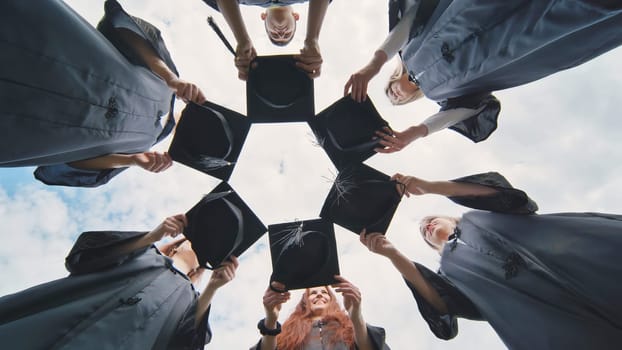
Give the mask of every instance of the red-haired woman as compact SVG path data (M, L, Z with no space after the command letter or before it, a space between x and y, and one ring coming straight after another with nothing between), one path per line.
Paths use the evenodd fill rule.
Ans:
M345 350L353 349L366 350L388 350L389 348L385 343L385 334L384 329L367 325L364 320L361 311L361 295L359 289L341 276L335 276L339 283L334 285L336 293L342 293L345 310L341 309L331 288L327 286L323 286L306 289L293 312L282 326L277 321L282 304L291 298L289 292L280 293L268 288L264 294L263 301L266 317L258 322L258 328L263 337L253 350L291 350L295 349L310 350L320 350L324 349ZM275 289L285 287L274 285Z

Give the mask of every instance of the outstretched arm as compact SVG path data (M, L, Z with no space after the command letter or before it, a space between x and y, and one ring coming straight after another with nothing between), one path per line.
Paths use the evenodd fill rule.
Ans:
M393 153L401 150L417 139L425 137L438 131L442 130L480 113L486 106L475 109L467 108L457 108L441 111L427 118L420 124L411 127L401 132L395 131L386 127L382 130L375 132L380 139L379 143L384 147L375 149L376 152L383 153Z
M377 254L387 257L407 281L411 283L420 295L440 313L445 315L448 311L447 306L438 293L422 275L415 265L397 249L392 244L382 233L367 233L364 229L360 235L360 241L371 251Z
M103 156L69 163L70 166L80 169L93 170L100 170L134 166L139 166L148 171L157 173L168 169L172 164L172 160L167 152L162 153L149 151L147 152L132 154L111 154Z
M321 66L323 61L321 56L319 44L319 36L324 18L328 7L329 1L327 0L311 0L309 1L307 30L303 49L300 50L300 55L296 56L297 61L297 66L307 72L310 78L315 78L320 76L321 72Z
M393 29L379 48L375 51L373 56L369 63L351 76L344 87L344 97L352 90L351 96L355 101L360 102L365 100L369 81L377 74L385 63L396 55L403 46L408 42L409 32L416 15L416 8L407 12L397 25Z
M412 176L406 176L398 173L392 176L392 179L404 184L406 192L404 194L408 197L411 195L436 194L449 197L458 196L485 196L492 195L498 192L495 188L477 184L460 182L446 181L428 181Z
M250 63L256 56L256 52L246 28L240 12L239 4L237 0L217 0L218 7L233 33L237 43L236 50L236 56L234 61L235 65L238 70L238 75L239 79L244 80L248 79L248 74Z
M152 71L163 79L166 83L175 93L178 98L182 99L186 103L190 101L200 104L205 103L205 98L201 90L194 84L181 79L173 72L169 68L166 64L157 54L152 47L147 44L142 38L130 30L124 29L117 29L122 39L134 48L134 49L145 63Z
M195 325L197 327L204 317L210 305L215 294L218 289L231 281L235 276L235 272L239 265L238 259L234 256L231 256L230 260L226 261L218 268L213 271L210 277L210 279L203 292L199 297L196 310Z
M266 329L273 330L277 328L278 317L281 309L282 304L289 300L290 296L289 292L280 293L275 291L270 288L267 288L263 297L263 303L265 312L264 325ZM261 346L259 350L276 350L277 348L276 336L267 335L263 335L261 341ZM278 282L272 282L273 288L280 290L285 290L285 286Z
M362 299L360 291L357 287L343 277L336 275L335 279L340 282L334 285L335 292L342 294L343 298L344 306L348 313L353 325L354 335L354 339L358 350L374 350L373 346L367 330L367 325L362 315L361 306Z

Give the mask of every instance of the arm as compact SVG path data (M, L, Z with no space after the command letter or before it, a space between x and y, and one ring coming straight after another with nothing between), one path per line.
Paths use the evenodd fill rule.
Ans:
M290 292L279 293L269 288L265 292L263 298L263 302L265 313L264 324L266 328L272 330L277 328L277 323L282 304L289 300L290 296ZM276 350L277 348L276 336L263 335L261 341L261 346L259 350ZM285 286L277 282L272 282L275 289L285 290Z
M328 7L329 1L327 0L311 0L309 1L307 30L303 48L300 52L300 55L296 56L297 61L297 66L307 72L310 78L315 78L320 76L321 72L321 65L323 61L321 55L319 45L319 36L324 18Z
M67 163L71 166L79 169L92 170L100 170L118 168L133 166L139 166L145 170L157 173L168 169L172 164L172 160L168 153L148 152L142 152L144 153L128 154L111 154L95 158Z
M413 263L391 244L385 236L380 233L366 233L364 229L360 236L360 241L371 251L377 254L387 257L407 281L412 284L419 294L441 314L447 314L448 310L447 306L441 297L428 281L423 277L421 273Z
M360 290L350 282L341 276L335 276L335 279L340 282L332 286L335 287L335 292L342 294L345 307L353 324L354 338L356 345L359 350L373 350L374 347L368 334L367 325L362 315L361 308L361 302L362 300Z
M474 116L484 110L487 106L483 106L475 109L467 108L457 108L440 111L424 120L421 124L413 126L401 132L399 132L386 128L375 133L380 139L379 144L384 147L375 150L380 153L393 153L401 150L417 139L428 136L430 134L442 130Z
M105 267L112 265L118 265L120 261L125 260L131 253L148 247L161 239L165 236L176 236L183 231L186 219L184 214L179 214L167 218L157 227L153 230L147 233L143 232L107 231L85 232L79 236L67 257L65 264L69 272L73 274L80 274L100 270Z
M197 304L195 322L195 326L199 325L201 321L205 316L211 304L213 297L218 289L232 280L235 276L235 272L239 264L238 259L234 256L232 256L229 261L224 262L221 267L213 271L209 281L199 298Z
M239 3L235 0L217 0L218 7L219 9L233 33L237 43L236 51L235 64L238 70L238 77L242 80L246 80L248 77L248 72L250 63L256 56L256 52L246 28L240 12Z
M162 78L171 89L175 92L176 96L185 102L192 101L201 104L205 102L205 98L201 90L195 85L179 78L165 63L148 43L139 36L130 30L126 29L117 29L121 38L135 50L138 55L153 72Z
M375 51L374 55L368 64L350 77L344 88L344 97L352 90L352 98L357 101L360 102L365 100L368 83L380 70L385 63L391 58L395 56L408 41L410 30L417 12L417 8L410 8L397 25L393 29L379 48Z
M429 181L411 176L406 176L398 173L393 176L392 179L398 181L406 186L405 193L407 197L412 194L417 195L428 194L428 193L441 195L449 197L474 196L487 196L495 194L498 192L496 189L488 186L472 183L448 181Z

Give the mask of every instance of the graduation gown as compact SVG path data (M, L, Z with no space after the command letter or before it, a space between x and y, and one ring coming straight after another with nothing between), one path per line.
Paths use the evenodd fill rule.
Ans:
M195 329L195 313L198 294L187 277L173 267L171 259L160 254L154 246L127 253L120 253L114 249L119 245L144 234L144 232L86 232L80 236L66 260L66 265L71 274L67 277L36 286L17 293L0 298L0 338L5 349L179 349L201 349L212 339L208 323L209 310Z
M523 0L501 1L479 0L454 1L450 0L421 0L417 15L412 25L408 42L401 52L401 57L412 79L429 99L441 102L474 94L488 93L525 84L583 63L622 44L622 3L614 0ZM496 114L492 124L490 109L485 117L471 118L469 122L453 129L477 142L485 138L496 129ZM395 25L402 14L400 10L401 0L390 0L390 24ZM489 104L488 109L495 107Z
M412 285L408 284L416 300L421 313L435 335L443 340L453 338L458 330L456 317L488 321L509 349L619 349L622 336L622 284L617 280L622 274L622 265L618 263L619 250L622 245L622 215L594 213L566 213L539 215L525 215L533 212L527 199L521 204L517 198L505 193L496 196L498 203L484 197L481 202L474 197L465 199L456 196L456 201L498 212L484 211L469 211L462 217L452 238L443 248L439 272L435 273L417 264L420 271L447 304L449 314L441 315L419 295ZM477 179L471 178L468 182L478 183Z
M34 173L38 179L48 184L75 186L97 186L104 183L124 169L91 171L72 168L65 163L116 153L135 153L147 151L151 146L165 137L175 127L172 113L173 94L164 81L150 70L131 48L123 42L116 29L130 30L148 43L172 71L177 72L157 29L145 21L127 14L115 0L108 0L105 5L105 15L96 29L60 0L43 1L34 5L24 1L8 0L0 3L0 121L0 166L42 166Z

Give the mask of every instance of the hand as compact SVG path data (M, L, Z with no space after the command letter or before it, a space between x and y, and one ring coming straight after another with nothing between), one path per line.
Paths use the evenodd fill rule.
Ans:
M380 148L376 148L375 151L379 153L393 153L401 150L410 144L410 143L419 138L427 135L427 127L422 124L420 125L409 128L402 132L395 131L387 127L385 127L381 130L376 131L376 136L380 139L379 144L384 147Z
M257 55L256 51L251 42L246 42L244 43L239 43L236 49L236 56L234 60L234 64L238 70L238 79L246 81L248 78L249 69L251 61L255 59Z
M130 155L134 164L146 170L151 172L158 173L163 171L171 167L172 163L172 159L167 152L162 153L149 151L147 152L139 153Z
M313 79L319 77L321 73L321 66L323 62L320 51L319 45L316 40L311 41L305 40L304 48L300 50L300 55L293 56L297 61L296 66L307 72L308 76Z
M404 194L409 198L411 194L416 195L421 195L429 193L428 187L430 183L428 181L411 176L407 176L397 173L390 178L404 185L406 190Z
M362 299L361 294L359 289L350 282L344 278L338 275L334 275L335 279L339 281L339 283L333 285L335 292L342 294L344 306L348 313L351 319L354 318L361 318L361 303Z
M167 82L167 85L174 91L177 98L182 100L183 102L187 103L191 101L198 104L202 104L207 100L199 87L192 83L186 81L182 79L175 77Z
M377 51L375 54L373 59L365 66L357 72L351 75L344 87L344 96L347 96L351 88L351 98L358 102L362 102L366 100L367 88L369 82L380 70L387 58L386 54L382 51Z
M211 275L206 288L218 289L232 280L235 276L235 272L239 265L239 261L235 256L231 256L228 261L223 262L221 266L214 270Z
M176 237L183 232L184 228L188 223L185 214L178 214L173 216L168 217L159 225L153 230L147 234L152 240L153 243L160 240L166 236Z
M280 293L276 292L270 288L267 288L264 294L263 299L263 303L266 314L266 321L275 323L278 319L279 313L281 309L282 304L289 300L290 296L289 292ZM284 284L274 281L273 280L272 285L275 289L285 290L285 286Z
M369 251L389 258L394 255L398 252L391 242L382 234L377 232L373 233L367 233L364 228L360 234L360 242L367 247Z

